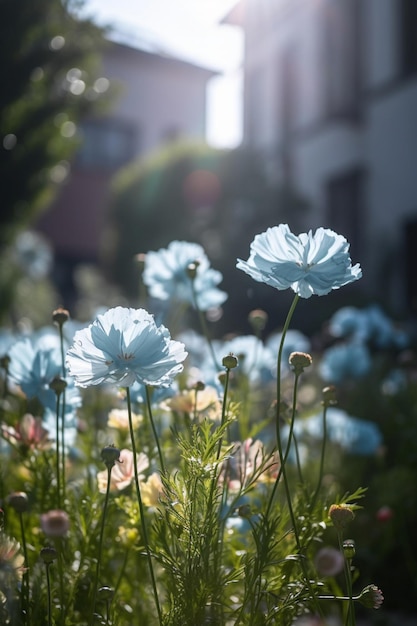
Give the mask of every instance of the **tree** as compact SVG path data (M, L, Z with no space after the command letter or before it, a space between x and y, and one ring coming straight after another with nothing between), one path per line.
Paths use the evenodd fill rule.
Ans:
M177 139L150 156L124 168L115 179L113 197L110 208L108 235L105 239L106 266L112 270L111 278L123 287L129 298L137 299L139 293L140 277L134 255L165 247L174 239L200 243L209 257L214 268L223 272L223 282L218 286L229 294L223 318L216 324L216 332L248 332L247 316L251 309L260 307L271 310L271 294L235 268L237 257L248 258L250 242L256 234L280 222L288 222L296 232L306 221L306 203L293 191L271 183L265 173L262 160L251 149L220 150L198 143ZM249 282L251 292L248 299Z
M2 43L0 70L0 130L1 134L0 157L0 187L2 191L0 219L0 246L10 243L18 231L30 224L51 199L54 189L65 177L68 167L68 160L77 145L76 124L96 103L100 90L94 89L94 56L104 42L103 32L87 19L80 19L77 12L81 3L71 0L0 0L0 35Z

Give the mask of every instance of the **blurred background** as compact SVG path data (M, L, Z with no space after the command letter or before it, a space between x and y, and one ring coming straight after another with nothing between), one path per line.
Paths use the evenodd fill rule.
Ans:
M413 0L205 0L110 2L105 0L2 0L3 76L0 103L2 146L1 278L3 320L21 315L16 304L61 303L78 316L88 318L92 305L108 304L110 298L136 303L140 292L140 271L135 256L168 245L174 238L202 243L214 267L224 273L223 289L229 292L229 302L214 332L244 332L248 311L261 306L279 318L275 295L235 269L235 257L246 258L254 235L269 226L286 221L296 233L320 226L332 228L350 240L352 261L362 263L363 280L326 300L316 299L308 319L296 320L309 332L346 300L357 304L379 302L390 315L403 318L414 317L417 305L417 175L417 3ZM15 283L23 265L30 266L28 279ZM35 282L43 297L32 298ZM41 275L51 283L52 293L41 280Z

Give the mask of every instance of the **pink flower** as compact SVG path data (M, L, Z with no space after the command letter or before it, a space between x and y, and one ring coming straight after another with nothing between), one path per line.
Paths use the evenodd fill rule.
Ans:
M384 601L384 597L381 590L374 584L370 584L365 587L357 599L366 607L369 608L379 609Z
M224 465L220 478L222 480L228 480L230 491L238 491L256 480L268 480L271 475L275 475L278 467L275 455L268 456L261 441L249 438L241 443L239 442L234 445L228 460Z
M127 449L122 449L120 453L119 459L111 470L110 481L110 491L121 491L130 485L134 478L134 467L133 452ZM146 454L142 453L136 455L137 459L136 461L139 480L143 480L144 476L142 472L149 467L149 460ZM101 493L106 493L108 477L108 471L104 470L97 474L98 488Z
M2 425L2 431L3 437L13 445L18 446L24 451L37 449L40 450L50 449L52 441L49 438L49 431L42 426L42 417L35 417L28 413L22 417L21 421L17 423L15 427Z

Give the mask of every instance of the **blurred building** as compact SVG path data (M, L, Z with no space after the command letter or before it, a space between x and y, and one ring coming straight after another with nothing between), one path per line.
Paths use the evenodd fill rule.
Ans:
M394 311L417 310L417 58L417 0L240 0L224 21L242 26L245 35L244 84L244 143L256 147L263 156L272 175L290 183L310 201L312 209L306 227L329 226L350 240L353 261L360 261L364 271L362 286L368 296L382 300Z
M110 104L109 110L85 120L77 131L80 137L80 147L70 168L70 174L60 188L59 194L50 208L42 217L37 228L49 238L53 245L55 257L55 281L66 302L71 303L75 288L73 282L75 269L79 263L97 263L109 197L112 177L118 169L135 159L145 155L172 138L180 136L204 140L206 131L206 93L207 81L216 74L210 70L159 52L131 47L119 43L109 42L104 51L102 61L102 77L96 81L97 91L109 91Z

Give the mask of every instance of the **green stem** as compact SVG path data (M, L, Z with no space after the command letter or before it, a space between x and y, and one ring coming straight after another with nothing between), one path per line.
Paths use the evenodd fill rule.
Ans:
M50 563L46 563L45 565L46 569L47 589L47 597L48 615L47 620L48 618L48 626L52 626L52 601L51 594L50 573L49 571Z
M66 494L66 465L65 442L65 418L66 404L66 400L65 389L62 394L62 402L61 425L61 462L62 472L61 476L62 496L62 500L65 504Z
M23 519L23 515L20 511L19 517L23 551L26 569L23 577L22 586L22 613L24 616L25 623L30 624L29 607L29 592L30 588L29 573L29 568L27 547L24 524Z
M58 392L56 395L56 460L56 470L57 492L57 506L59 510L61 507L61 489L60 470L61 466L60 457L60 395Z
M65 419L66 403L66 399L65 388L62 394L62 407L61 426L62 470L62 498L65 503L66 496L66 478L65 455ZM61 353L62 378L65 382L66 375L65 358L64 336L63 333L63 325L59 324L60 351Z
M327 404L324 404L323 409L323 432L320 461L318 482L310 506L310 510L313 511L320 491L323 477L326 446L327 436L327 411L328 407Z
M130 388L126 386L126 394L128 410L129 428L130 433L133 457L134 475L134 479L137 498L140 514L141 524L148 564L155 603L158 615L159 624L162 626L162 615L159 601L157 588L149 542L146 524L144 508L141 496L137 464L137 457L135 439L133 427L130 392Z
M269 515L280 479L284 472L284 467L286 460L283 453L280 429L281 395L281 371L282 353L286 335L295 309L300 297L296 294L287 315L282 332L277 357L277 371L276 394L276 413L275 420L276 434L277 448L280 462L280 466L276 480L272 490L266 511L266 518ZM289 442L292 440L289 436Z
M102 549L106 516L110 490L111 478L111 470L114 465L108 464L107 467L107 482L104 505L101 522L100 532L99 539L97 560L96 565L95 577L93 585L93 589L92 612L90 624L93 626L94 622L95 610L100 572Z
M162 473L165 473L165 465L162 452L156 427L153 417L153 415L150 398L149 387L148 385L145 385L146 393L146 398L148 414L150 419L152 429L156 444ZM130 399L128 400L129 404L130 404Z
M229 384L230 376L230 368L226 368L226 374L224 386L223 400L222 404L221 427L223 429L226 418L227 410L227 400ZM223 436L221 436L218 443L218 447L217 451L216 460L218 461L220 457L223 439Z
M352 585L351 564L351 559L344 558L344 570L346 585L348 601L348 607L347 614L345 620L345 626L355 626L356 621L353 600L354 600L353 593ZM339 548L342 554L344 553L343 546L342 535L339 530L337 533L338 538Z

